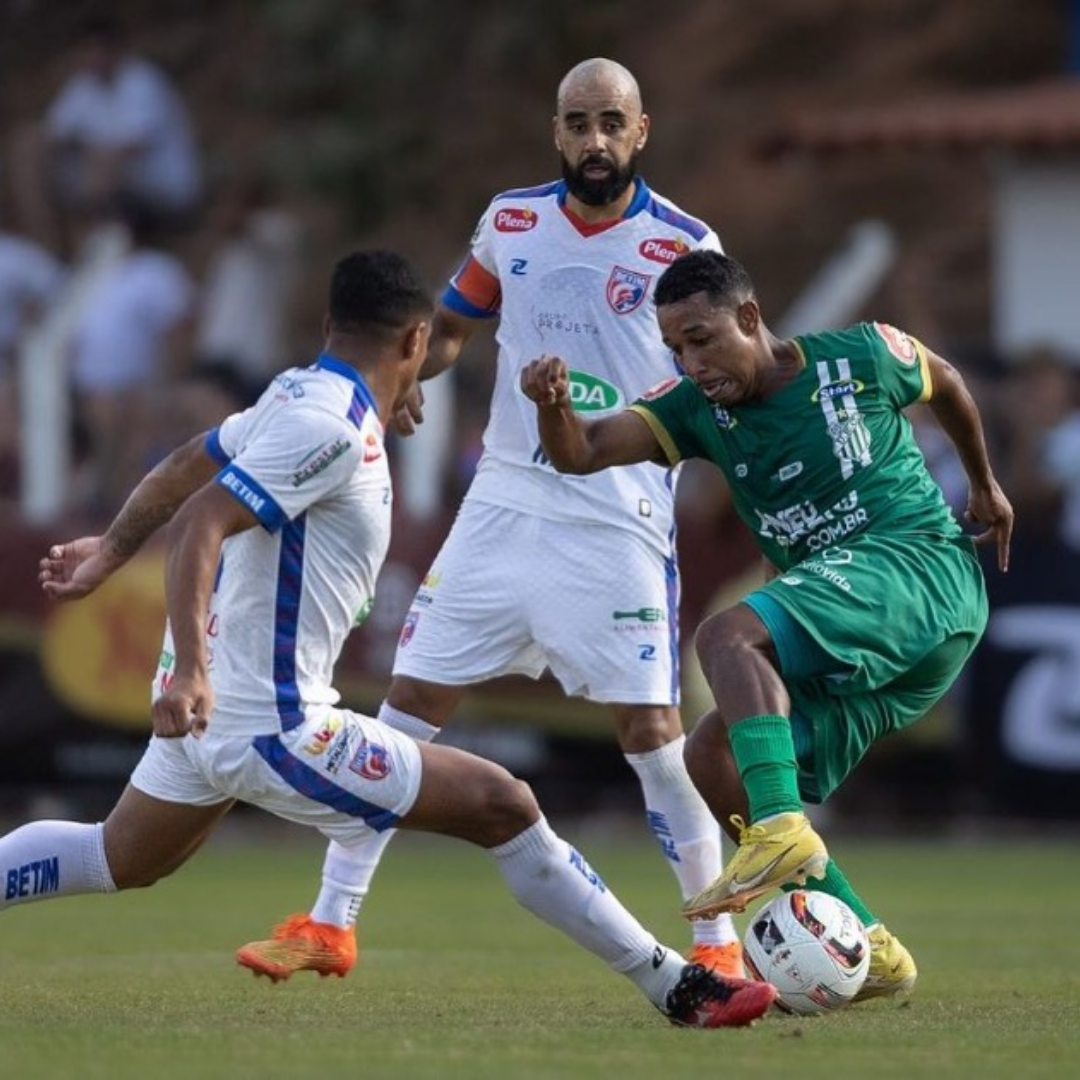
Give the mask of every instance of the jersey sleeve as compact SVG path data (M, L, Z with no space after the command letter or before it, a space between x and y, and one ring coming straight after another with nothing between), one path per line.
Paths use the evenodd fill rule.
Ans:
M673 465L686 458L700 455L700 441L696 435L693 422L703 399L695 384L687 377L671 377L655 385L633 402L629 408L643 418L663 450L669 463Z
M491 318L497 315L501 308L501 287L497 273L497 264L493 247L493 206L489 205L474 231L469 253L453 275L441 299L444 305L459 314L471 318Z
M267 531L274 531L347 483L355 471L361 458L364 433L346 421L317 409L293 408L278 414L273 425L263 425L235 452L214 481L248 507ZM242 433L245 413L230 417L217 431L217 446L226 453Z
M871 324L871 333L876 338L874 351L878 381L887 400L899 409L917 402L928 401L932 394L932 381L928 365L926 348L919 340L888 324L875 322Z

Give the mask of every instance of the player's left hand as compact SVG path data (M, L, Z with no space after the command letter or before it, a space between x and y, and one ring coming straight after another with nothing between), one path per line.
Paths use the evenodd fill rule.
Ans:
M167 690L154 701L151 711L153 734L162 738L179 738L191 733L197 738L206 731L213 706L213 691L208 679L182 676L177 675Z
M391 421L391 429L401 436L406 437L414 435L418 425L422 424L424 419L423 412L424 398L420 383L416 384L395 411Z
M1009 563L1010 545L1014 519L1014 514L1012 506L995 480L991 480L987 486L971 487L964 519L973 524L984 526L984 530L973 537L976 544L997 543L999 571L1007 572Z

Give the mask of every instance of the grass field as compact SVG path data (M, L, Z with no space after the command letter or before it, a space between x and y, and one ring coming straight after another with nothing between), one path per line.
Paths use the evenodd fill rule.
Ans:
M314 897L321 857L320 839L290 831L250 839L230 829L173 878L148 891L111 897L74 898L13 909L0 917L0 1077L55 1078L425 1078L701 1078L977 1077L983 1079L1075 1076L1080 1048L1080 849L1067 843L833 840L834 853L915 954L921 968L918 990L907 1004L877 1001L821 1018L768 1017L752 1029L705 1032L672 1029L626 981L515 906L486 855L453 841L411 836L397 838L364 911L361 966L343 981L303 975L277 987L234 966L231 950ZM609 884L661 939L679 947L688 941L687 928L674 910L674 886L649 843L626 835L565 827Z

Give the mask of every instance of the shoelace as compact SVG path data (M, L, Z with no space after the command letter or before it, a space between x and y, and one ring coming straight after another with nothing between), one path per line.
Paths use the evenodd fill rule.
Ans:
M669 993L667 999L667 1013L676 1017L684 1017L691 1014L702 1005L710 1001L726 1002L732 995L732 989L728 984L711 973L702 965L695 964L689 966L673 989Z

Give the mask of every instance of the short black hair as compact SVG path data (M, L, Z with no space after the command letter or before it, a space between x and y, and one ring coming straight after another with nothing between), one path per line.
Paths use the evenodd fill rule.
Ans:
M716 306L735 308L755 295L754 285L748 272L737 260L713 250L697 249L675 259L658 279L654 295L656 306L662 306L678 302L698 293L705 293Z
M350 253L335 265L330 284L329 313L331 327L338 332L384 335L403 329L413 320L431 315L435 307L431 296L408 261L394 252L383 250L366 250Z

